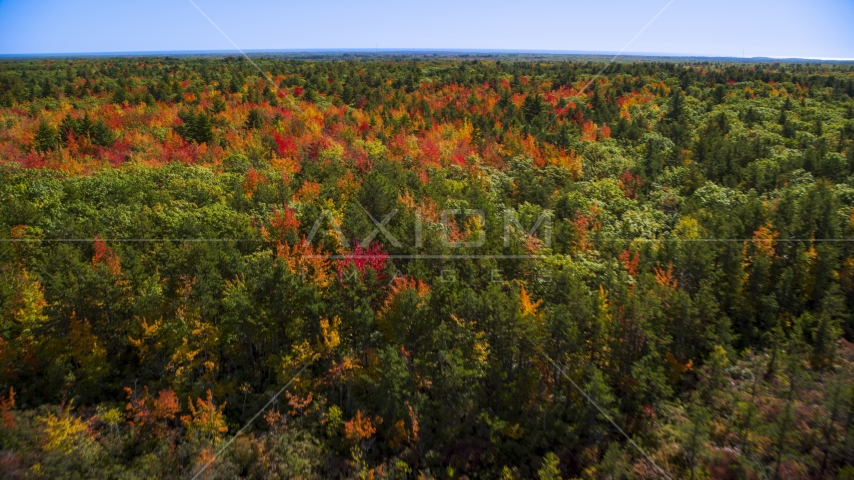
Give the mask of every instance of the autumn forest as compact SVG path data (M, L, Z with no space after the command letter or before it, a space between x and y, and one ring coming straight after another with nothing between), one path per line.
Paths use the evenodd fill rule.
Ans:
M261 57L162 57L0 60L0 478L136 478L585 479L854 479L854 65L842 63L741 63L603 59L373 57L304 59Z

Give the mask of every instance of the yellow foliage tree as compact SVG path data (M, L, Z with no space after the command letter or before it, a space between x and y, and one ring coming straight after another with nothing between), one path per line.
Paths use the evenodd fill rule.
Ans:
M187 438L192 441L197 442L203 442L208 441L214 443L221 441L222 435L228 431L222 411L225 405L217 406L213 401L211 389L207 389L207 399L197 398L195 404L189 399L189 407L191 414L180 417L187 429Z
M44 440L43 447L45 451L67 455L74 451L86 437L87 427L86 423L71 413L72 405L70 404L62 409L59 416L50 413L45 417L41 419L44 424Z
M21 334L24 339L29 340L33 340L33 329L47 321L47 317L43 312L46 305L41 284L32 274L25 270L21 270L21 272L17 279L17 288L18 294L15 300L12 315L15 320L22 328Z

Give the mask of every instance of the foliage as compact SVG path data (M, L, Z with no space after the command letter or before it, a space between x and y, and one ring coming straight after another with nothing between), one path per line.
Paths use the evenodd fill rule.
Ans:
M210 478L661 478L660 467L674 478L847 478L854 453L854 242L854 74L849 64L645 63L603 63L522 58L255 59L263 72L236 58L136 58L0 62L0 439L0 476L14 478L188 478L211 460ZM655 466L612 425L611 419L645 451ZM288 389L260 415L255 416L288 381ZM213 456L239 430L240 435L220 457Z

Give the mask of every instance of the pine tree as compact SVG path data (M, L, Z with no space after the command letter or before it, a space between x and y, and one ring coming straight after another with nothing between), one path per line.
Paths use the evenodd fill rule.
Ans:
M674 120L678 120L682 116L684 112L685 102L685 97L680 88L674 88L673 93L670 98L669 106L669 110L667 114L668 118Z
M214 99L210 110L213 115L226 111L226 102L219 96Z
M522 112L526 123L529 123L541 113L543 109L543 103L541 97L538 95L527 95L522 106Z
M90 138L93 144L103 147L110 147L116 140L115 134L112 131L102 119L98 119L91 128Z
M54 126L49 124L44 120L42 120L35 135L33 148L40 153L45 153L51 150L58 148L61 142L61 138L58 129Z
M202 112L196 113L189 111L185 111L178 114L183 123L175 127L176 132L184 138L185 140L199 144L205 143L209 143L213 140L212 123L209 116Z
M689 456L690 478L692 480L695 478L697 459L697 455L700 447L706 443L709 430L709 425L711 418L710 412L703 406L694 404L689 409L688 415L691 421L690 433L688 434L687 447Z
M251 129L258 129L263 128L264 120L259 110L253 108L249 113L246 122L246 128Z

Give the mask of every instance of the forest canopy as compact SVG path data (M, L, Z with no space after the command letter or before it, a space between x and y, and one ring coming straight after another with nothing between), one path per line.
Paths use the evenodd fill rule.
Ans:
M0 61L0 476L11 478L190 478L205 467L199 478L612 478L854 478L854 105L854 66L842 64L626 62L567 61L425 58L325 60L144 57Z

